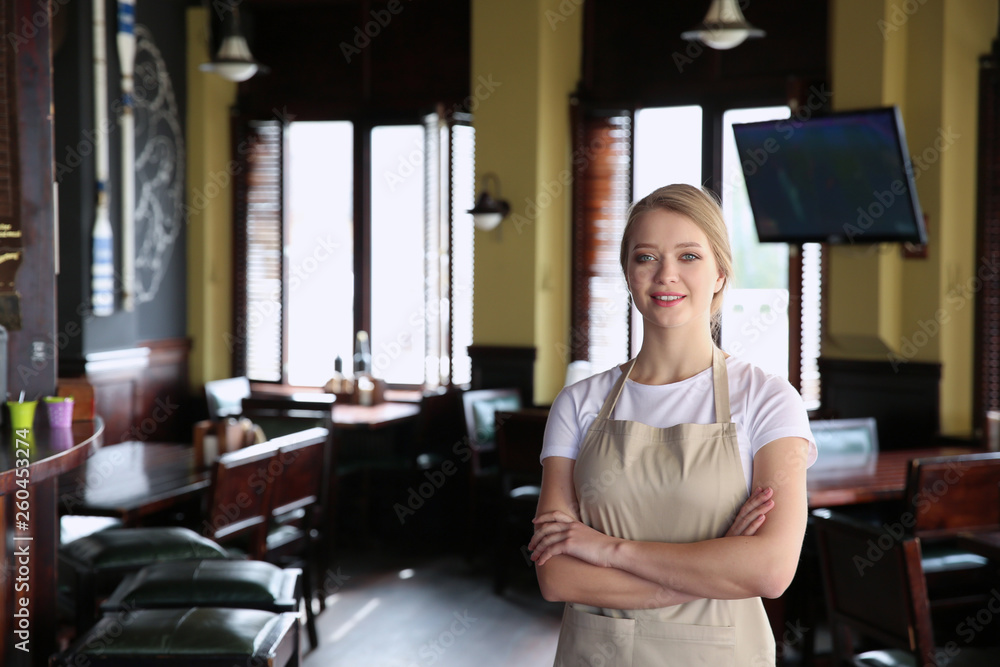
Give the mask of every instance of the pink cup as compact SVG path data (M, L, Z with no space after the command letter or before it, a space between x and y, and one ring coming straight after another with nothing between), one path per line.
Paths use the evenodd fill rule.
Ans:
M67 428L71 427L73 419L73 410L74 402L72 397L47 397L44 399L46 406L49 422L51 428Z

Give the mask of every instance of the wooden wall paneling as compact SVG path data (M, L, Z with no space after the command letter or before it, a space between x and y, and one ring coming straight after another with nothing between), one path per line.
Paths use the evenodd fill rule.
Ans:
M529 407L534 405L533 398L534 366L537 350L532 346L469 345L468 350L472 366L471 389L518 388L520 392L523 406Z
M106 354L91 354L87 356L85 376L94 388L96 410L105 422L105 444L112 444L129 440L143 439L138 428L139 423L137 419L142 392L141 383L142 375L148 367L148 349L142 348Z
M877 421L879 445L882 450L906 449L932 446L939 433L939 390L942 364L915 362L895 365L891 362L843 360L819 358L819 368L823 384L821 414L822 418L852 418L875 417Z
M191 343L189 339L167 339L147 342L141 347L111 352L89 354L83 364L65 363L61 369L65 378L84 378L93 388L96 412L105 422L105 443L110 444L130 440L191 442L192 425L199 415L194 413L189 387L188 365Z
M140 397L134 417L134 423L145 439L159 441L191 442L193 424L197 420L190 407L193 400L189 387L188 363L191 346L190 339L150 340L141 344L150 350L148 367L142 375Z

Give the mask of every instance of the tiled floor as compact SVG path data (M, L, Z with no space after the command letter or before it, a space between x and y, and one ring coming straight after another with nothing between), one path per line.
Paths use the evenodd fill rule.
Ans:
M362 665L366 667L468 667L551 666L554 654L563 605L542 600L529 570L516 575L504 596L494 595L488 568L483 563L470 563L460 556L410 557L399 554L358 553L346 555L327 572L324 584L329 593L327 609L318 617L319 648L305 654L304 667L326 667L332 665Z

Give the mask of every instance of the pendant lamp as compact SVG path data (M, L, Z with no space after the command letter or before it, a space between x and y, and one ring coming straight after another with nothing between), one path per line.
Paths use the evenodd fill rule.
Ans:
M734 48L750 37L763 37L765 32L754 27L746 21L740 8L738 0L713 0L703 21L692 30L682 33L681 37L686 40L693 41L697 40L714 49L722 50Z

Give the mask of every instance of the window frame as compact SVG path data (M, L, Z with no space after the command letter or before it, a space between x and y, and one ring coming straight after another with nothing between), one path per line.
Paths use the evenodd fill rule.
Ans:
M372 313L371 250L371 133L376 127L398 125L418 125L428 129L428 116L437 115L439 129L441 123L447 124L449 145L440 149L447 152L447 173L442 165L441 176L447 179L446 196L438 205L443 212L447 206L448 225L448 254L452 255L454 250L450 231L454 222L452 213L453 193L451 185L451 128L458 125L472 126L471 115L460 112L443 113L443 105L432 111L357 116L347 115L325 115L294 120L325 121L350 121L353 127L353 257L354 265L353 330L371 332ZM287 170L284 164L289 120L284 118L264 120L241 114L238 109L233 112L231 124L235 170L233 198L233 291L231 361L233 375L246 375L247 369L248 331L245 317L247 281L246 260L247 181L250 128L255 123L279 123L281 130L281 243L283 248L288 229L285 201ZM251 379L252 383L291 390L301 388L288 383L288 323L286 309L288 298L288 262L282 252L281 325L281 379L272 381ZM437 385L449 387L453 385L454 353L452 346L452 326L443 331L447 339L444 344L449 351L449 372L447 382ZM452 267L449 261L448 274L441 276L449 296L448 320L453 323ZM418 390L429 385L425 384L389 384L391 389ZM345 360L345 367L349 367L350 360Z

